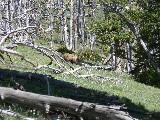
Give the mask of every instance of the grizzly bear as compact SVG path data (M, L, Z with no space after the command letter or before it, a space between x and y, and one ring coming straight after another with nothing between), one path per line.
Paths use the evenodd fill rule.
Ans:
M79 56L75 54L73 54L66 53L64 54L63 54L62 58L63 56L64 60L69 61L73 64L73 63L77 63L79 59Z

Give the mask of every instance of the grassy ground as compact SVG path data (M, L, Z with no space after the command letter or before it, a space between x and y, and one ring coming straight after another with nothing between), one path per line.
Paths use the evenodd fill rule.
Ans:
M0 64L0 68L3 69L14 69L18 71L31 72L39 74L47 74L52 76L58 80L61 80L67 82L73 83L79 85L83 88L85 88L81 91L80 89L75 92L75 91L67 88L63 88L59 86L52 85L51 88L52 95L67 97L74 99L97 103L102 104L110 104L109 102L113 102L111 104L123 104L131 110L146 112L160 112L160 89L136 82L133 77L127 74L123 73L118 73L110 71L104 70L96 70L84 69L80 71L78 71L82 74L91 74L89 73L97 74L108 77L114 78L115 79L109 81L99 78L76 78L72 75L68 75L62 74L56 75L50 72L44 70L40 71L34 70L28 63L27 67L29 67L33 69L25 69L8 66L4 64ZM16 49L22 52L30 59L34 62L36 63L43 64L47 64L50 60L41 54L37 52L36 51L26 47L20 47ZM39 84L35 83L28 83L27 80L19 80L20 83L31 92L39 93L43 94L47 94L47 87L46 83ZM11 81L11 77L10 76L6 76L5 78L5 82L1 80L0 85L3 86L13 87L14 85L13 81ZM14 56L10 56L13 58L13 62L17 64L26 64L19 58ZM130 112L136 117L138 117L146 119L153 119L149 117L150 116L139 114L133 114L133 112ZM4 54L6 62L9 63L9 58ZM56 67L54 64L52 65ZM74 95L78 95L77 97ZM74 66L78 67L77 65ZM84 97L79 97L82 96Z

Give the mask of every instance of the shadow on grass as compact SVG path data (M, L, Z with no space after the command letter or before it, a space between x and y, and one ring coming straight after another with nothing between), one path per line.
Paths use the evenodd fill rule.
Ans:
M0 69L0 86L13 87L15 86L15 82L19 83L24 86L25 90L29 92L32 92L40 94L49 94L54 96L70 98L76 100L80 101L89 102L106 105L125 105L122 109L123 111L127 111L132 117L145 120L156 120L160 119L160 112L158 113L152 112L154 113L149 112L145 109L143 105L139 104L140 105L134 105L136 104L132 103L130 99L123 97L125 98L119 98L118 96L114 96L110 95L105 92L100 92L93 90L88 89L83 87L81 87L72 83L66 82L59 80L58 80L53 77L41 74L34 73L28 72L22 72L14 70L4 69ZM48 93L48 87L47 80L49 84L50 93Z

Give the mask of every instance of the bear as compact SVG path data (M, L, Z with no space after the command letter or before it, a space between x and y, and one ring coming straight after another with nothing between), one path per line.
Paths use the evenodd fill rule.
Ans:
M75 54L71 53L73 54L66 53L64 54L63 54L62 58L63 56L64 60L68 61L66 62L70 61L73 65L74 62L76 64L79 60L79 56Z

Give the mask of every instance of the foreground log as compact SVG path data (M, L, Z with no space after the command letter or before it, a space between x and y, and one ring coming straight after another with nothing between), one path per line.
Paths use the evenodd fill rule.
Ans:
M77 101L70 99L57 97L44 95L36 94L22 91L18 90L15 90L11 88L0 87L0 102L14 103L19 104L23 106L33 108L40 111L47 112L56 110L60 110L71 114L79 116L85 119L100 120L111 120L109 119L116 120L130 120L134 119L127 113L122 111L120 111L120 107L116 107L110 106L99 105L92 103Z

